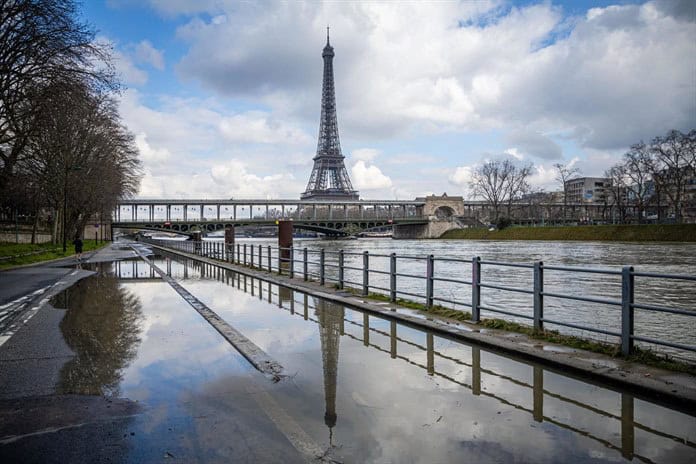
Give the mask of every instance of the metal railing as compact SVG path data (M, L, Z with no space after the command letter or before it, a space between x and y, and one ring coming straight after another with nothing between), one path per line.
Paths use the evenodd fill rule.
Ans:
M679 352L696 353L696 344L692 343L694 331L690 331L689 344L636 334L636 311L659 313L668 316L687 316L691 325L696 319L696 310L644 303L635 301L636 279L660 279L694 283L692 294L696 294L696 276L639 272L629 265L618 270L546 265L540 261L529 264L489 261L476 257L469 260L456 258L437 258L433 255L418 256L325 250L286 248L248 244L236 244L234 248L219 242L202 242L147 239L150 243L261 270L287 275L292 278L299 273L304 281L315 280L322 285L333 283L337 289L350 289L364 296L375 293L388 297L389 301L412 300L422 301L426 307L449 305L454 309L470 310L472 322L480 322L483 315L500 315L530 321L534 329L541 331L548 324L613 337L619 340L622 355L633 354L636 341L673 349ZM575 276L586 274L595 274L620 280L620 290L615 298L600 298L579 294L545 290L545 275L548 271L571 273ZM604 328L601 319L590 325L545 316L545 306L548 299L584 303L602 307L610 307L616 310L600 313L607 317L619 317L618 327ZM494 281L482 281L482 268L518 268L532 272L532 285L528 288L521 288ZM531 305L519 311L513 311L499 303L484 301L482 295L497 296L505 293L531 296ZM463 300L438 291L442 283L468 289L471 299ZM409 269L420 268L421 273L398 271L402 267ZM470 272L471 280L457 277ZM440 267L449 271L436 274Z

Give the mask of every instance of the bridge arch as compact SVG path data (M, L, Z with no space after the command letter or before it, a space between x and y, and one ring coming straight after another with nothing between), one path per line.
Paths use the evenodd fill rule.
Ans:
M446 205L441 205L443 206L439 206L435 209L434 214L438 219L442 219L449 218L455 215L456 214L455 210L451 207Z

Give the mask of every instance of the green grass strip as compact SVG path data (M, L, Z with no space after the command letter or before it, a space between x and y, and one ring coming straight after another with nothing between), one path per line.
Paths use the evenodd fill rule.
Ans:
M654 241L675 242L696 242L696 224L682 224L662 225L649 224L645 225L593 225L571 226L550 226L540 227L518 226L511 227L501 230L490 231L485 228L472 228L447 231L441 238L446 239L506 240L520 240L607 241L650 242Z
M74 255L74 246L69 244L65 254L62 250L62 245L56 245L48 243L42 244L28 244L0 243L0 257L12 257L9 259L0 259L0 269L5 269L17 266L36 263L51 260L68 257ZM83 240L83 253L101 248L111 242L100 241L98 244L95 240Z

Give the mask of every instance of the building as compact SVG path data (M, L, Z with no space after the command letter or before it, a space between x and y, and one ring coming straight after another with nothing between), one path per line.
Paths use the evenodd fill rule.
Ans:
M609 178L599 177L579 177L566 181L565 186L567 194L566 202L569 204L596 203L603 203L606 199L611 181Z

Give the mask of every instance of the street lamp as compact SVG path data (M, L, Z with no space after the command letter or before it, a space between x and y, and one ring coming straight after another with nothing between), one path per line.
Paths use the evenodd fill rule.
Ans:
M66 227L67 205L67 190L69 171L77 171L81 170L81 167L77 166L70 167L66 166L64 179L63 202L62 232L62 242L63 253L65 253L67 249L66 238Z

